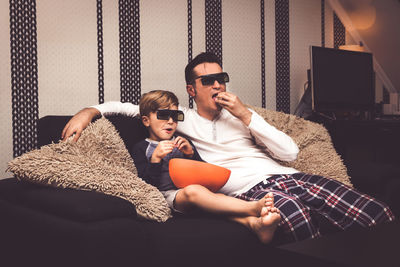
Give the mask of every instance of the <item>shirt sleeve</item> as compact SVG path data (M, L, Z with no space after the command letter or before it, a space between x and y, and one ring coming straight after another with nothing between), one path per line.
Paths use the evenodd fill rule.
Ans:
M137 144L129 151L133 159L138 172L138 176L150 184L157 187L159 184L161 178L162 162L158 163L152 163L147 159L146 154L146 142L141 142Z
M291 137L276 128L268 123L259 115L254 111L250 109L252 113L251 121L248 127L257 144L259 145L271 154L275 158L284 161L294 161L297 157L299 151L298 147Z
M91 106L91 107L95 108L100 111L101 115L109 115L120 114L128 116L134 117L139 115L139 106L131 103L124 103L116 101L111 101L102 104Z

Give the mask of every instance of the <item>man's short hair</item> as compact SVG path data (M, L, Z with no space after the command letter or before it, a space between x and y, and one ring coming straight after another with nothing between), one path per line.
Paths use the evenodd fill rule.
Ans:
M158 109L163 108L167 108L173 105L179 106L179 102L178 99L175 94L169 91L161 90L154 90L147 93L143 94L139 102L139 108L141 117L142 116L148 116L152 112L156 112Z
M222 67L220 59L213 53L211 52L203 52L198 55L190 62L188 64L185 69L185 76L186 84L188 85L193 83L194 81L195 75L196 75L193 70L197 65L207 62L208 63L216 63L220 66Z

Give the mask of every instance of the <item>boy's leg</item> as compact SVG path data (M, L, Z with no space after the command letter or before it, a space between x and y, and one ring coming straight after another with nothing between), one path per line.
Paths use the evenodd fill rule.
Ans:
M258 200L254 201L246 201L221 194L212 192L206 188L200 185L190 185L178 191L176 195L174 205L176 209L183 212L187 212L194 208L198 208L204 211L216 214L230 216L254 216L259 217L263 207L267 205L273 205L273 195L269 195Z
M247 192L238 196L241 199L250 201L262 198L269 192L273 192L275 205L280 211L281 219L279 226L286 235L289 240L287 241L298 241L317 237L321 236L319 230L313 223L310 214L310 209L301 203L299 200L292 196L281 190L275 190L270 187L274 184L261 182ZM277 178L281 176L273 176Z
M296 173L292 175L293 180L290 184L296 183L296 186L292 186L287 189L291 194L295 195L304 203L308 206L318 211L333 223L342 229L347 229L352 227L361 226L367 227L375 225L382 222L394 220L394 216L387 205L369 196L347 186L333 179L327 178L320 176L301 173Z
M276 229L281 219L279 210L272 206L267 206L262 208L261 212L259 217L254 216L240 217L230 217L230 219L241 224L245 226L255 233L261 242L265 244L270 242L273 238Z

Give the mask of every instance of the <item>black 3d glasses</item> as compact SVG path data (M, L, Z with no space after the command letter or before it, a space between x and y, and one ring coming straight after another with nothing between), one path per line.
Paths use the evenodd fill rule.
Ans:
M201 82L203 86L209 86L214 84L216 80L220 84L224 84L228 82L229 82L229 75L225 72L221 72L223 73L219 73L206 75L199 76L194 79L195 80L199 78L201 79Z
M179 110L162 109L158 109L156 113L157 115L157 119L160 120L169 120L169 118L171 118L175 121L184 121L184 115L183 111Z

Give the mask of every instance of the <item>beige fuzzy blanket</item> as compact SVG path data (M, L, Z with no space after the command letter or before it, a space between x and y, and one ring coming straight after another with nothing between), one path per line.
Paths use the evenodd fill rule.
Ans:
M114 127L107 119L101 118L87 127L76 143L71 142L72 138L65 142L54 143L24 154L8 163L8 170L14 173L16 177L38 183L56 187L69 188L85 190L92 190L119 197L128 200L135 206L138 216L148 219L162 222L171 217L171 212L162 194L153 186L146 183L137 176L137 171L123 141ZM271 124L291 136L300 148L298 159L294 162L282 164L293 167L302 172L317 174L336 179L351 186L345 166L333 147L330 137L325 128L318 124L307 121L297 117L279 112L266 110L261 108L251 107L262 116Z
M353 188L353 186L347 173L347 169L344 164L341 158L337 153L332 143L331 138L326 128L319 124L309 121L303 119L293 115L252 106L248 106L262 116L268 123L292 137L298 146L300 151L297 160L288 163L286 162L279 162L283 165L292 167L302 172L319 175L335 179Z
M132 159L117 131L110 121L103 117L90 125L85 129L77 142L73 143L71 138L66 142L53 143L24 154L8 163L8 170L14 173L16 177L38 183L57 187L87 190L92 190L119 197L129 201L135 206L138 216L148 219L162 222L171 217L171 212L165 199L157 188L145 182L137 176L137 172Z

